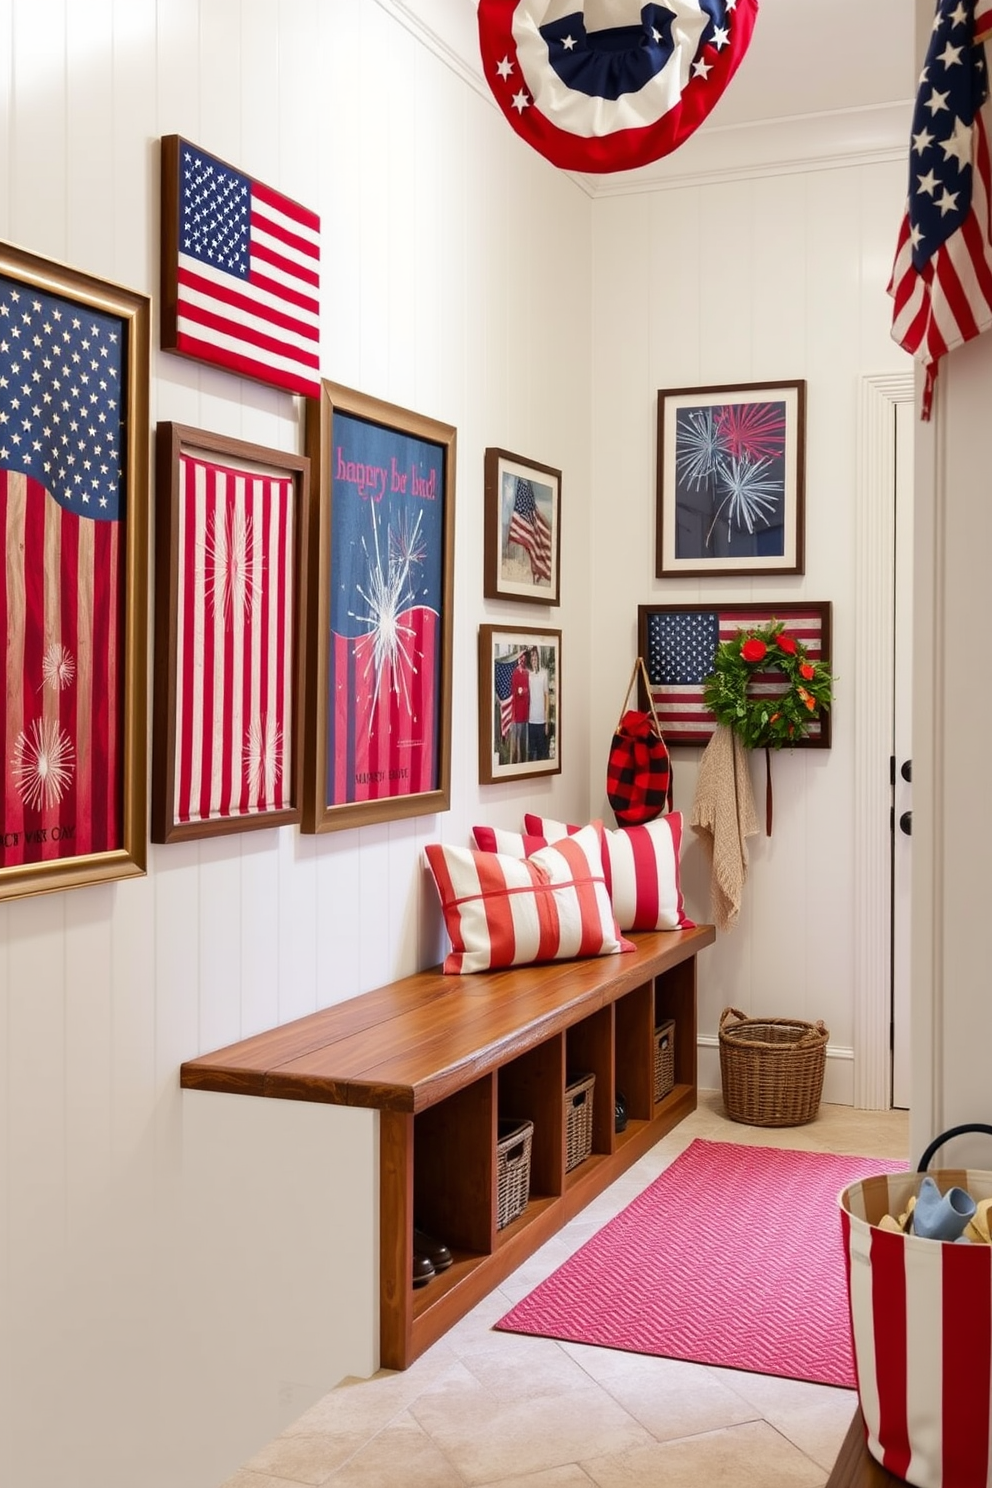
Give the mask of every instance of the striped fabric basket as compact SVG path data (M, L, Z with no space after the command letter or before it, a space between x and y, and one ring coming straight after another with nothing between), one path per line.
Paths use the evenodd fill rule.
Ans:
M890 1472L918 1488L992 1488L992 1245L954 1244L876 1228L884 1215L899 1216L918 1192L934 1149L951 1137L977 1130L992 1134L992 1126L956 1127L932 1143L917 1171L874 1176L849 1185L838 1197L848 1279L853 1348L859 1397L871 1456ZM955 1186L965 1189L976 1202L992 1196L992 1171L944 1169L929 1172L942 1193Z

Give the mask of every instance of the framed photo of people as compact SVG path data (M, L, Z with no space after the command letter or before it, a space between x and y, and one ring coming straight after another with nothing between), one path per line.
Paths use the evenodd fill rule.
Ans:
M542 628L513 629L488 623L479 628L479 779L482 784L561 772L561 630Z

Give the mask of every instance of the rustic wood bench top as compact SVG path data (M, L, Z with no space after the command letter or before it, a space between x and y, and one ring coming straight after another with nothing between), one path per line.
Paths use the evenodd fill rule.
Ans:
M686 930L646 932L630 936L636 950L609 956L462 976L447 976L435 967L188 1061L181 1066L181 1084L184 1088L411 1112L420 1111L615 1000L647 980L691 958L716 938L713 926L705 925Z

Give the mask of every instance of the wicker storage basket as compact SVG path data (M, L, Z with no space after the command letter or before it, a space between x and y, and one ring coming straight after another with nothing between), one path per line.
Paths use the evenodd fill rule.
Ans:
M591 1153L593 1108L595 1074L569 1075L565 1090L566 1142L566 1173L586 1159Z
M670 1094L674 1087L675 1020L667 1020L654 1029L654 1100L656 1104Z
M821 1020L815 1024L786 1018L752 1019L734 1008L726 1008L720 1017L719 1044L723 1097L727 1115L734 1121L756 1126L787 1126L803 1124L815 1118L821 1097L829 1032Z
M523 1212L528 1204L532 1145L534 1128L532 1121L500 1117L498 1121L497 1144L497 1230L503 1229Z

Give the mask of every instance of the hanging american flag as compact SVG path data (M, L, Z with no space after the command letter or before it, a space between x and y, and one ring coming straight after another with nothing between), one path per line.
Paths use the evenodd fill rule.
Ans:
M683 0L634 6L635 24L587 28L585 0L550 7L547 0L479 0L478 21L484 74L498 104L514 131L560 169L598 173L625 170L645 165L676 149L706 118L727 87L749 46L758 10L758 0Z
M982 41L992 27L992 0L939 0L916 102L912 126L908 198L888 290L894 301L892 337L926 367L921 417L929 420L939 358L973 338L992 325L992 183L988 138L981 110L988 94L987 66Z
M495 680L494 678L495 693L500 705L500 736L505 739L513 720L512 678L517 666L517 658L515 654L510 660L494 660Z
M670 744L705 744L714 732L714 716L703 706L703 686L710 673L717 645L734 637L739 630L781 619L787 632L803 643L811 660L829 661L829 611L820 603L808 607L789 606L786 613L775 614L768 605L710 609L705 606L639 607L640 645L664 738ZM771 696L786 685L781 672L756 673L752 684L756 693L764 692ZM823 742L822 723L813 724L805 743Z
M3 746L4 787L0 866L11 867L119 849L122 844L122 803L119 782L123 754L121 696L124 663L123 604L124 510L124 336L121 320L0 276L0 523L6 560L0 567L0 653L6 656L6 697Z
M162 347L304 395L317 396L320 390L319 323L319 216L179 137L169 135L162 140L163 219L162 288Z
M507 541L519 545L528 553L534 582L551 579L552 536L551 525L538 507L531 481L517 477L515 481L514 500L507 535Z
M184 454L179 459L177 654L175 713L174 824L199 823L271 813L293 806L292 747L293 712L295 485L288 477L258 473Z

